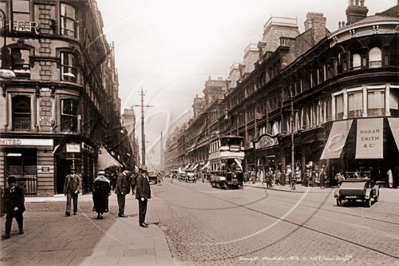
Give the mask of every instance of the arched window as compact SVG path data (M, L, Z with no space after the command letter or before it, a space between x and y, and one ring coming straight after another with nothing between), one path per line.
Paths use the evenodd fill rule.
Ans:
M361 58L360 54L357 53L352 55L351 66L351 70L357 70L361 68Z
M381 67L382 65L382 53L380 48L376 47L373 47L369 52L369 66L370 68L374 68Z

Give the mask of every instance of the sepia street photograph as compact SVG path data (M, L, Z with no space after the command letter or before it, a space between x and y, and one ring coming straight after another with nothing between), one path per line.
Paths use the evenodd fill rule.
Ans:
M0 266L96 266L100 265L155 266L334 266L399 265L399 0L105 0L0 0Z

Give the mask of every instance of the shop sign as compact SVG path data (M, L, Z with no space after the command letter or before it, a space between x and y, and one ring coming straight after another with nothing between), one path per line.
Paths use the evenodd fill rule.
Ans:
M255 149L259 149L264 148L275 146L279 144L278 141L279 140L275 137L271 137L270 135L262 135L259 139L259 141L254 143L255 145Z
M376 118L374 119L359 119L357 122L357 132L356 155L356 159L379 159L383 158L383 118Z
M83 149L88 151L92 153L94 153L94 148L93 148L89 145L83 142L82 143L82 147Z
M66 147L66 151L70 153L79 153L80 151L80 145L78 144L67 144Z
M0 138L0 146L53 146L53 140L51 139L18 139L4 138Z

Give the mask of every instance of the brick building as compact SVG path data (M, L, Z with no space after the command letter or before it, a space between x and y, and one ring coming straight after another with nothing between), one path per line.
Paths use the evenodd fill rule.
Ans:
M98 148L104 147L123 164L127 153L132 151L129 146L123 141L126 131L121 130L120 100L118 96L118 75L115 66L114 46L108 43L103 32L103 22L95 0L73 1L64 2L56 0L37 1L33 0L0 0L0 8L5 17L1 24L1 34L4 38L1 57L2 69L11 69L17 75L14 80L2 82L0 101L0 184L5 187L7 177L14 174L24 186L26 195L36 196L50 196L62 192L65 175L69 172L73 165L83 177L82 193L90 191L93 180L97 173Z

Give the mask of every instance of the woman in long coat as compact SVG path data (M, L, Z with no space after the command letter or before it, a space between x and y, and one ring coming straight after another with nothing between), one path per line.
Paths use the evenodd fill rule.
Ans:
M97 212L98 214L97 219L103 219L103 214L104 212L108 212L108 198L110 194L111 189L110 185L110 181L105 177L105 171L100 170L98 175L93 184L93 200L94 206L93 210Z

